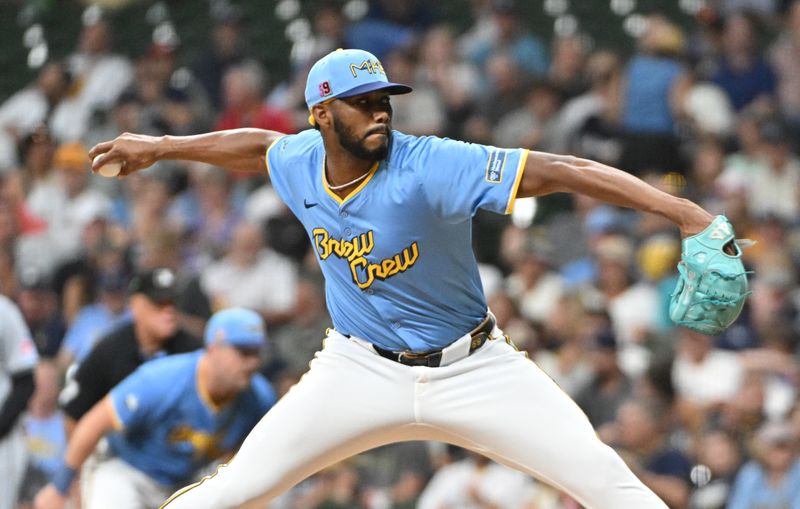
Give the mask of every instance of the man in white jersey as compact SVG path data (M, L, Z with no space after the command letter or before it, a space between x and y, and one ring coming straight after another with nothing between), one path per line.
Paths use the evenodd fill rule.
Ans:
M126 134L92 148L95 171L110 162L123 162L123 176L164 159L197 160L235 170L268 171L274 188L305 226L326 280L327 305L334 325L306 375L255 427L232 462L211 476L178 492L163 505L168 509L259 507L308 476L347 457L389 442L408 440L440 440L473 450L549 483L569 493L589 509L663 509L667 506L637 479L613 450L598 440L585 414L532 362L505 338L487 309L471 244L471 219L479 207L510 214L515 199L561 191L582 193L611 203L662 215L677 224L684 236L702 231L713 217L694 203L659 191L622 171L575 157L484 146L437 138L409 136L392 130L390 95L411 92L409 87L388 82L382 64L371 54L361 50L338 50L320 59L309 72L305 95L315 129L291 135L249 128L185 137L154 137Z
M0 509L15 509L20 486L27 466L26 446L19 419L34 391L34 376L33 371L38 361L38 355L29 330L17 305L4 295L0 295Z

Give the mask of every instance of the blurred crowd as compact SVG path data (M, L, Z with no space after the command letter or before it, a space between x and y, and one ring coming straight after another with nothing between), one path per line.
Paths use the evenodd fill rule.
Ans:
M234 3L208 12L213 28L198 58L187 62L177 40L144 38L139 54L127 56L115 53L113 19L94 6L87 9L74 50L64 59L45 62L33 83L0 102L0 293L15 301L32 333L41 360L35 372L36 390L21 421L30 457L18 506L24 509L60 464L66 441L58 395L70 373L108 332L131 320L126 287L133 274L157 268L171 268L180 283L176 326L200 338L210 313L233 305L257 310L265 320L270 341L260 369L281 395L301 377L329 325L320 270L303 230L262 175L235 173L201 164L168 161L120 180L91 175L87 148L125 132L178 135L254 126L291 133L308 128L303 95L307 70L317 58L339 47L361 47L378 55L392 81L413 85L413 94L392 97L395 129L411 134L446 136L471 142L571 154L619 167L666 191L696 201L713 213L725 213L749 247L744 251L753 289L740 319L719 338L673 327L667 305L675 283L680 244L677 228L660 217L619 209L584 197L556 195L520 203L511 218L481 212L474 220L474 244L489 305L505 332L582 407L604 441L616 448L645 483L675 509L781 509L800 506L800 285L800 1L702 1L689 27L656 12L646 14L626 56L576 30L546 38L529 30L520 5L511 0L470 1L473 23L466 31L450 27L429 2L376 0L355 20L338 3L324 3L311 15L311 35L293 48L287 80L278 83L249 50L246 19ZM412 442L385 447L331 467L297 486L270 507L277 509L501 508L576 509L581 506L550 487L482 457L441 444Z

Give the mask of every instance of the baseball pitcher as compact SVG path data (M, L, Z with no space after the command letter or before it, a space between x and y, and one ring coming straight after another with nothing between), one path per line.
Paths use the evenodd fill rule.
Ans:
M374 55L362 50L337 50L320 59L309 72L305 96L314 129L292 135L249 128L187 137L154 137L126 134L92 148L95 171L107 163L122 162L122 176L164 159L191 159L238 170L267 171L277 192L304 225L325 277L327 305L334 325L306 375L255 427L232 462L207 479L177 492L162 506L167 509L228 509L251 503L264 504L308 476L347 457L386 443L407 440L440 440L473 450L563 489L589 509L663 509L667 506L637 479L613 450L598 440L587 418L559 387L505 337L487 307L471 245L471 219L479 208L509 214L517 198L560 192L581 193L618 205L661 215L678 224L684 237L704 231L713 217L694 203L662 192L617 169L575 157L465 143L447 139L411 136L392 130L391 95L411 92L410 87L389 82L384 68Z

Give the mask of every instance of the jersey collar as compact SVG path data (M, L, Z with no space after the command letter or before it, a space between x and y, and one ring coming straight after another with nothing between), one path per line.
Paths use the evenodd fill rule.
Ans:
M327 193L329 195L340 205L354 197L357 194L370 182L380 165L380 161L376 161L375 163L369 171L368 176L360 183L361 184L343 198L339 197L336 193L331 190L327 181L325 168L326 164L326 157L324 156L322 160L321 176L323 187Z

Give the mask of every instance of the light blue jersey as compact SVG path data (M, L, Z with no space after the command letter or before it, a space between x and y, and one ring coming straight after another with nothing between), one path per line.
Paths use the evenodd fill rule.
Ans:
M276 396L269 382L258 374L253 377L250 386L233 401L220 408L215 408L198 386L197 365L204 351L170 356L144 364L113 389L110 394L122 431L109 435L109 443L114 453L124 461L166 486L184 484L191 480L197 470L223 455L235 451L248 433L275 402Z
M267 163L274 188L306 228L326 279L326 302L335 327L340 333L359 336L385 349L422 351L439 350L475 327L485 316L487 308L472 247L471 219L479 208L509 214L512 208L528 151L497 148L432 137L415 137L393 131L389 157L371 170L370 175L343 201L329 189L324 172L324 149L320 132L311 130L277 139L267 151Z

